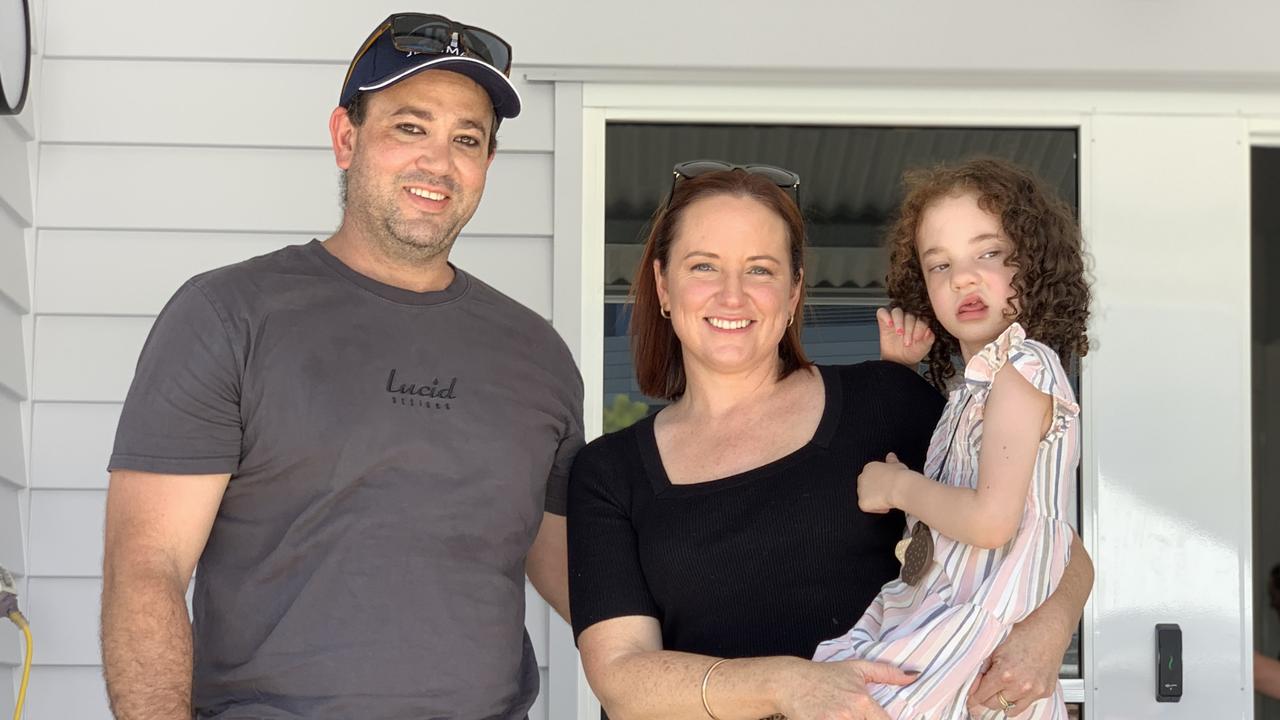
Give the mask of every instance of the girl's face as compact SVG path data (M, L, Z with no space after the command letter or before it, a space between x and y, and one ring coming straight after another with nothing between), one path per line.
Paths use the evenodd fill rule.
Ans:
M721 373L743 372L777 363L778 346L799 298L799 283L793 283L786 224L774 211L753 199L720 194L694 202L685 209L676 230L665 271L657 260L653 267L661 306L670 310L672 326L681 343L686 371L698 367Z
M957 339L966 362L1010 326L1015 309L1009 300L1015 294L1012 285L1015 268L1004 263L1014 248L1004 232L998 217L979 207L977 193L965 192L942 198L929 206L921 218L916 240L917 251L933 311L943 327Z

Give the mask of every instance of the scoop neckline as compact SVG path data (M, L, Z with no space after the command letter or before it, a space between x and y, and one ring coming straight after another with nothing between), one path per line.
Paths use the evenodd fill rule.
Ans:
M809 441L792 452L758 467L728 476L690 484L675 484L670 481L657 444L655 426L657 413L652 414L638 422L636 436L645 473L650 481L655 495L667 497L700 495L741 486L778 473L788 467L807 458L814 451L828 447L841 416L842 394L839 374L833 366L817 365L817 369L824 386L824 409L818 425Z

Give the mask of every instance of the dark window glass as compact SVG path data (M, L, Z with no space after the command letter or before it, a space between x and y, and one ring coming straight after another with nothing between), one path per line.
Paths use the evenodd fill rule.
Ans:
M799 200L806 219L810 250L806 259L807 301L803 339L809 358L824 364L855 363L879 357L874 309L887 303L883 285L888 263L882 237L902 196L903 171L987 155L1007 159L1033 171L1074 208L1078 208L1078 139L1075 129L1033 128L878 127L787 125L609 123L606 130L604 368L604 431L618 430L657 410L663 402L642 396L635 381L628 335L630 308L627 299L652 214L672 187L672 165L683 160L718 159L740 164L763 163L786 168L800 174ZM1080 677L1078 632L1063 660L1062 677ZM1077 362L1069 369L1079 397Z

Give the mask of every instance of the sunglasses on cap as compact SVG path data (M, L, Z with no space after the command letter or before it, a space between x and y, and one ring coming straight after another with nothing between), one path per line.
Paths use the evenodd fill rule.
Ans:
M352 61L344 80L345 87L358 63L381 36L389 31L394 47L399 51L411 54L453 55L478 59L492 66L506 76L510 74L512 51L511 46L499 36L485 29L458 23L440 15L416 13L400 13L391 16L370 35Z
M765 178L780 188L794 190L797 207L799 207L799 196L800 178L797 173L780 167L764 164L734 164L719 160L703 159L680 162L673 166L673 180L664 207L669 203L673 195L676 183L682 178L691 179L714 172L738 170Z

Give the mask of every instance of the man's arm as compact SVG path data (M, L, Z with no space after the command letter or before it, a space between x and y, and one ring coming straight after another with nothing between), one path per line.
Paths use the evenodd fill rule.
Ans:
M569 605L566 528L566 517L552 513L544 513L543 521L526 559L526 574L539 593L565 621L569 622Z
M112 710L117 720L190 720L192 716L192 637L185 599L187 587L206 542L230 475L167 475L124 470L112 471L107 500L101 623L104 674Z

